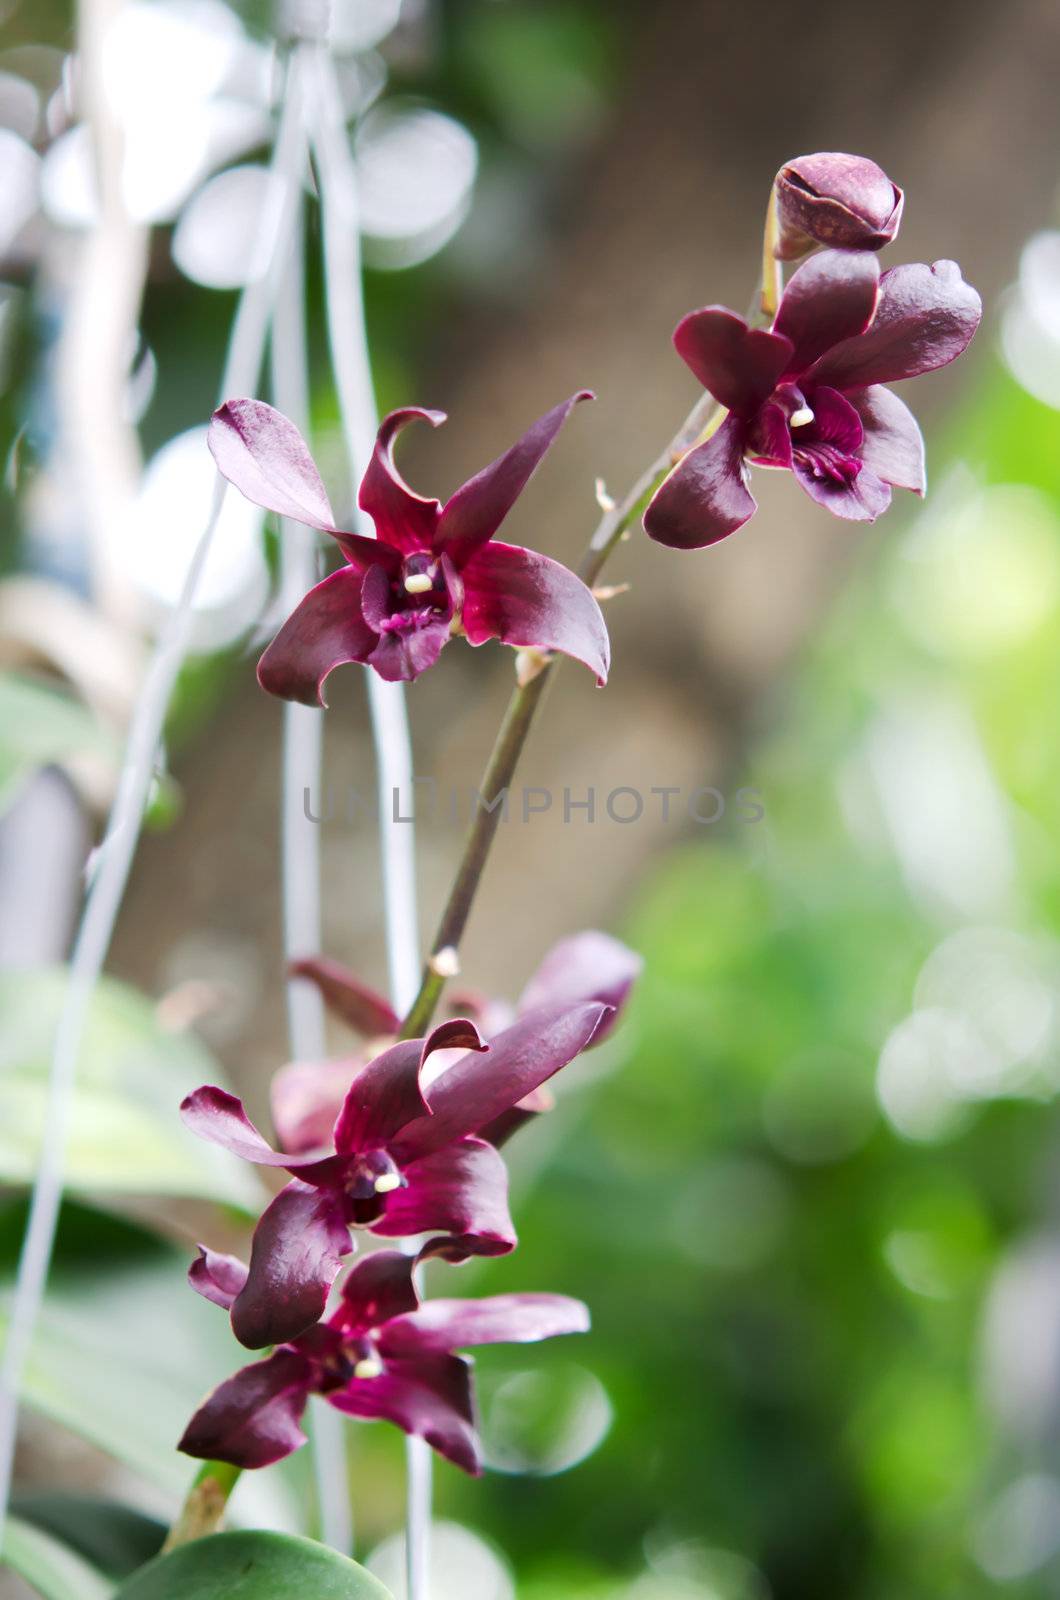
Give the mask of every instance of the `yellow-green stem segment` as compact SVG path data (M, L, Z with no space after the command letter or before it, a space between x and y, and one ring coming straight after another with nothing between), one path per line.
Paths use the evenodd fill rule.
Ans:
M241 1468L227 1463L211 1461L204 1463L194 1480L178 1516L171 1528L163 1546L163 1553L183 1544L216 1532L220 1525L228 1499L241 1473Z

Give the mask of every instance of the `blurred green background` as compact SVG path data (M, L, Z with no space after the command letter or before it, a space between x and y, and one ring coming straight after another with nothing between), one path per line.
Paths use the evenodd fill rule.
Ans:
M444 404L452 423L407 452L412 482L447 491L560 395L588 382L601 393L512 520L512 535L571 559L592 525L594 475L619 488L675 428L693 393L667 343L674 320L694 303L748 300L769 178L783 158L817 147L864 150L907 188L907 222L887 261L955 255L987 301L984 327L969 359L906 396L926 421L931 491L923 507L906 496L871 533L829 522L775 474L754 522L720 549L688 557L630 543L611 570L634 591L611 605L618 666L606 697L566 670L526 761L528 785L755 788L764 819L566 826L556 816L502 834L468 945L468 980L513 995L555 936L604 924L642 951L647 971L621 1034L564 1083L558 1108L511 1147L521 1248L510 1260L434 1277L436 1292L562 1289L590 1302L591 1338L479 1358L484 1436L494 1470L478 1483L439 1467L436 1600L896 1600L1046 1599L1060 1592L1060 1232L1055 1162L1060 1061L1060 863L1056 843L1060 653L1060 236L1055 228L1057 15L1047 4L895 4L865 59L865 11L833 4L746 17L718 4L422 0L363 56L387 103L436 108L473 136L478 170L466 220L430 258L403 267L369 238L366 290L379 401ZM57 1485L169 1515L189 1474L171 1445L201 1391L239 1362L223 1318L183 1288L190 1240L239 1241L261 1196L230 1163L193 1149L174 1118L182 1091L227 1072L262 1115L270 1072L284 1061L276 859L280 718L253 686L249 624L186 669L171 721L169 756L84 1054L60 1252L30 1371L19 1481L26 1513ZM4 886L0 1149L4 1263L14 1267L82 850L99 823L123 729L121 696L93 693L93 672L38 634L18 577L28 572L94 605L76 515L63 490L53 374L70 272L69 232L48 216L27 222L5 274L0 702L0 884ZM173 262L171 218L154 227L141 333L157 376L138 425L145 458L210 412L235 296L193 281ZM410 695L419 773L474 784L510 678L502 651L452 652ZM370 817L325 826L327 953L380 980L375 837ZM403 1495L401 1441L380 1428L350 1429L358 1548L392 1582ZM371 765L359 681L337 680L327 727L329 778L369 790ZM309 288L315 444L328 481L342 481L312 221ZM8 4L0 73L54 70L24 47L71 48L66 7ZM306 1461L241 1484L235 1515L290 1527L314 1516ZM66 878L37 884L25 861L42 847L40 772L62 772ZM440 819L421 830L425 920L439 901L460 835ZM126 1560L126 1535L110 1550L66 1534L108 1571ZM153 624L103 618L124 649ZM248 38L262 40L266 16L245 11Z

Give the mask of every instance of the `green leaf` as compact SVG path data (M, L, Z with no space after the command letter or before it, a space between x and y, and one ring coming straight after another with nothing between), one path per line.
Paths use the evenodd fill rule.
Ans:
M114 1600L292 1600L300 1595L318 1600L392 1600L388 1590L356 1563L320 1544L304 1538L267 1532L227 1532L192 1542L154 1560L120 1587Z
M8 808L25 776L40 767L88 756L114 765L118 759L117 741L85 706L70 696L47 685L13 674L0 674L0 813Z
M93 999L79 1061L65 1170L69 1188L90 1193L178 1194L206 1198L237 1206L253 1216L261 1207L264 1193L250 1167L189 1134L178 1118L183 1096L203 1082L224 1083L223 1074L208 1051L192 1033L173 1033L162 1027L149 1000L113 979L103 979ZM36 1167L45 1115L53 1040L67 988L64 968L0 974L0 1013L4 1018L0 1049L0 1182L30 1184Z
M117 1580L129 1575L159 1553L167 1531L164 1524L130 1507L94 1496L62 1492L33 1491L16 1494L12 1501L12 1511L20 1520L58 1541L108 1577Z
M46 1533L15 1516L9 1516L4 1531L3 1560L45 1600L109 1600L113 1593L113 1584L80 1557Z
M246 1359L233 1340L226 1316L190 1290L185 1280L189 1256L123 1220L70 1203L63 1208L57 1249L46 1298L24 1376L23 1392L26 1403L125 1463L179 1499L193 1474L194 1464L176 1452L176 1444L191 1413L207 1391ZM9 1203L0 1210L0 1337L2 1343L25 1213L24 1205Z

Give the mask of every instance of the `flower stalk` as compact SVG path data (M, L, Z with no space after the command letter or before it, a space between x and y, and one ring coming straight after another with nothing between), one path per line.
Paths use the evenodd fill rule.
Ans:
M513 690L478 790L481 797L466 835L460 859L422 974L420 987L402 1025L402 1038L423 1035L433 1018L448 978L453 975L450 952L458 953L501 817L501 796L512 781L539 707L543 702L557 663L554 658L546 658L540 671ZM640 517L656 491L689 448L704 434L722 411L708 394L698 401L676 434L619 502L605 509L576 570L583 582L592 588L619 543Z

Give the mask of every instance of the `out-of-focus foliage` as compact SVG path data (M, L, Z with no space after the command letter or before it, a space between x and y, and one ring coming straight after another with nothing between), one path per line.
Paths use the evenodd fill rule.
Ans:
M190 1195L226 1202L253 1215L264 1194L251 1173L240 1171L216 1149L190 1137L175 1114L182 1097L204 1081L216 1081L221 1071L194 1034L167 1027L149 1002L126 986L109 979L100 986L92 1002L74 1092L66 1167L68 1185L79 1191ZM54 1038L66 991L67 975L64 969L0 974L0 1007L5 1021L0 1038L0 1108L0 1182L27 1183L34 1171L48 1104L48 1086Z
M12 802L23 779L46 764L69 765L87 759L112 765L117 755L117 741L86 707L67 694L15 674L1 674L0 679L0 814Z
M603 1384L615 1421L597 1454L558 1480L489 1479L484 1497L447 1483L447 1498L508 1551L531 1600L596 1594L640 1600L805 1600L823 1593L880 1600L1009 1594L1029 1600L1054 1593L1059 1482L1060 1240L1049 1232L1060 1064L1060 907L1055 822L1060 753L1054 701L1060 674L1060 479L1057 416L998 371L960 421L957 452L923 511L868 553L752 761L768 820L724 845L690 844L662 865L625 930L648 963L619 1071L569 1109L562 1145L521 1216L520 1286L547 1280L590 1301L596 1329L577 1357ZM492 1352L480 1365L494 1384L509 1370Z
M52 1535L114 1582L126 1576L158 1553L168 1529L156 1519L134 1510L93 1496L50 1491L37 1491L18 1495L14 1503L14 1511L21 1521Z
M114 1590L108 1580L68 1547L39 1528L14 1516L9 1516L4 1531L4 1550L6 1564L25 1579L44 1600L108 1600Z
M162 1243L145 1230L121 1219L71 1204L64 1209L61 1234L46 1307L38 1327L25 1380L26 1402L174 1494L183 1493L193 1473L192 1464L175 1453L175 1442L203 1392L231 1371L233 1351L227 1320L186 1288L187 1252ZM0 1326L5 1326L10 1285L25 1217L25 1206L9 1201L0 1212Z

